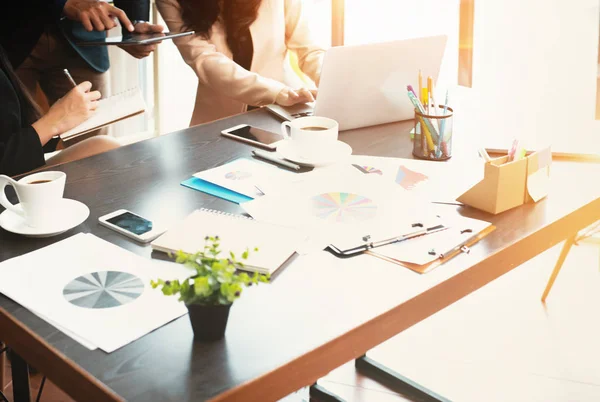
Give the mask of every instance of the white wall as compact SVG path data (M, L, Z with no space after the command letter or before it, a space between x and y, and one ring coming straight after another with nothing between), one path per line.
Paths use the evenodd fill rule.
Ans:
M595 121L596 88L598 56L599 20L599 0L477 0L475 7L475 28L473 90L468 112L478 123L476 129L483 146L508 147L513 137L522 137L531 149L550 143L555 151L571 153L599 153L600 122Z

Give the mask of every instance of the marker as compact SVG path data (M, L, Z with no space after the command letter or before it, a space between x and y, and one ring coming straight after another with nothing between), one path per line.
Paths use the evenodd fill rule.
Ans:
M63 71L66 76L72 84L74 86L72 87L77 87L77 83L75 81L72 77L67 69L64 69Z
M507 162L510 162L515 160L515 158L518 146L519 146L519 141L518 139L514 139L510 149L508 152L508 158Z
M418 97L418 95L413 88L412 85L407 85L407 89L412 92L415 96L416 97Z
M429 131L427 124L422 120L424 120L422 116L418 116L418 118L421 123L422 128L423 132L423 136L424 138L425 136L427 148L428 147L427 153L428 155L429 151L434 151L435 149L435 145L430 134L430 129Z
M426 88L422 88L421 91L421 99L422 103L425 108L426 112L427 110L426 114L429 114L429 102L428 89Z
M418 77L418 81L419 91L418 96L422 98L419 98L422 103L424 99L420 96L422 96L422 87L423 89L422 80L422 73L420 69L419 72Z
M423 117L423 122L436 143L439 139L439 135L431 123L429 119ZM410 90L407 93L410 99L416 110L418 110L421 114L425 114L424 108L419 101ZM432 146L431 150L435 149ZM422 88L425 90L426 92L426 88Z

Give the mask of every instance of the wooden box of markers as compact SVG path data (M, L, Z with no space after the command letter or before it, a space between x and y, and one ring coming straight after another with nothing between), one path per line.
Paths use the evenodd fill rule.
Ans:
M493 159L484 164L484 178L459 197L457 201L492 214L498 214L528 202L536 202L545 197L548 193L551 158L550 147L538 152L534 152L520 160L508 161L508 156Z

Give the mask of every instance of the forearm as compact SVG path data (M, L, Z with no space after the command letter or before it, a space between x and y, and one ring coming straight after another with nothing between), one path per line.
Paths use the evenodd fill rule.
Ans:
M34 123L33 122L32 126L36 133L42 146L46 144L51 138L57 135L61 134L61 132L66 131L61 129L60 124L55 123L47 114Z

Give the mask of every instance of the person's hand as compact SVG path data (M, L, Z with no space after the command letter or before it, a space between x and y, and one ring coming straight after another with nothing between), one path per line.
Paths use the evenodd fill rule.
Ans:
M40 137L43 145L52 137L67 131L88 119L94 112L97 107L97 102L101 95L99 91L90 91L92 84L86 80L74 88L52 105L47 114L33 124L34 128Z
M310 89L303 88L296 90L286 87L278 94L276 98L275 103L281 106L291 106L296 104L303 103L314 102L316 98L317 93L317 89Z
M124 11L105 2L97 0L67 0L63 9L63 14L69 19L81 22L86 30L90 31L94 30L101 31L112 29L117 25L114 19L117 18L126 29L131 32L134 30L134 27Z
M120 46L120 48L124 50L131 55L136 58L140 59L149 56L151 52L156 49L157 44L152 44L148 45L130 45ZM139 22L134 25L134 33L143 34L162 33L164 29L162 25L151 24L147 22Z

